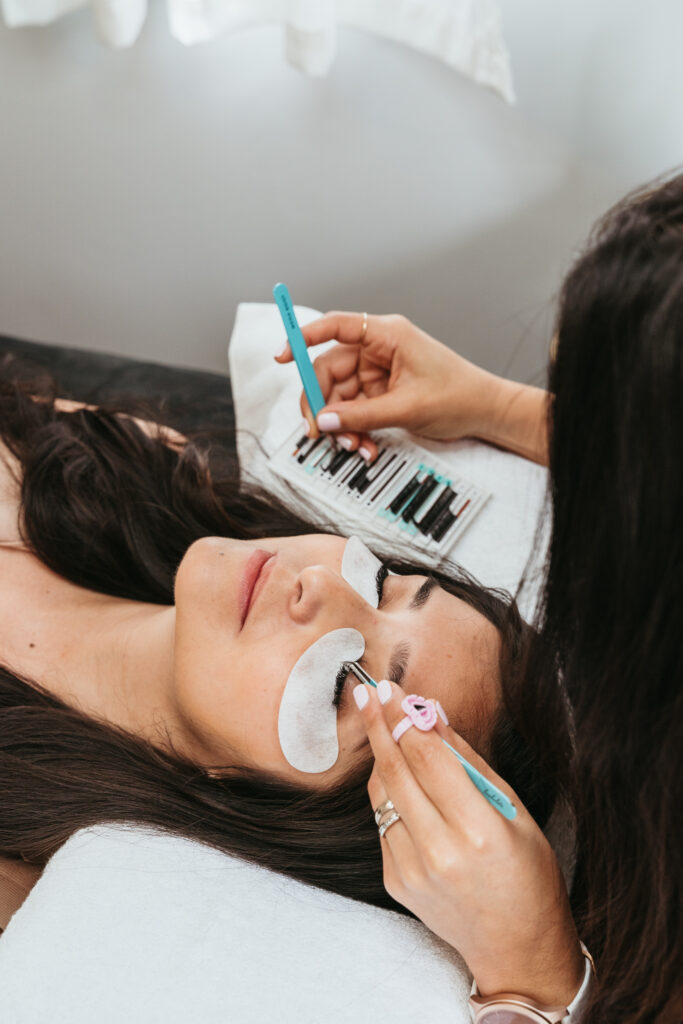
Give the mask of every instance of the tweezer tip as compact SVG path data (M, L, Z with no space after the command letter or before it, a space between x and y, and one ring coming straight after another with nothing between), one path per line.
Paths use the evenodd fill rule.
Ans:
M352 672L361 682L376 688L377 684L372 678L357 662L353 661L354 662L345 662L344 664L348 671Z

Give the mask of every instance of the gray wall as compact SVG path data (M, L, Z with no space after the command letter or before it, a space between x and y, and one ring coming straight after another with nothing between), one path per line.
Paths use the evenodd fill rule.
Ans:
M238 301L271 301L272 284L285 279L296 302L325 310L335 308L404 313L433 334L491 369L527 380L542 371L559 281L595 217L630 187L683 161L683 5L677 0L650 0L646 16L637 0L579 0L562 5L536 0L505 0L501 4L515 75L519 106L511 108L431 58L353 30L341 31L337 61L327 79L309 79L285 65L279 28L244 31L188 50L169 37L163 5L155 4L138 43L130 50L114 52L97 41L88 11L77 12L46 28L0 31L0 333L198 367L224 370L226 342Z

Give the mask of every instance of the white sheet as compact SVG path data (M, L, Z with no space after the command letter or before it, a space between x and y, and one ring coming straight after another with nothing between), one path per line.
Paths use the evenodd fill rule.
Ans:
M415 922L305 886L188 841L140 829L102 826L77 833L55 856L0 940L0 1021L9 1024L139 1024L263 1024L268 1021L293 1024L391 1021L395 1024L447 1020L454 1024L467 1024L468 975L460 958ZM453 448L463 473L493 490L492 500L454 549L454 556L486 583L514 588L529 553L545 486L545 472L519 458L469 442ZM240 305L231 342L230 359L238 427L254 432L268 448L296 424L299 386L295 368L276 365L270 357L283 346L283 331L275 305ZM239 448L252 473L263 481L271 480L266 459L247 433L241 433ZM298 306L301 323L319 314Z

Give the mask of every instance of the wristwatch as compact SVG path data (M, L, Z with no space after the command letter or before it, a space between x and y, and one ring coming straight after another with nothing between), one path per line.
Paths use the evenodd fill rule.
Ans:
M586 1003L591 981L594 975L594 962L585 945L581 942L581 947L585 960L585 968L583 981L576 995L569 1006L546 1006L539 1004L525 996L504 992L484 997L480 996L475 982L473 982L469 1005L473 1024L527 1024L531 1021L540 1024L579 1024L582 1011Z

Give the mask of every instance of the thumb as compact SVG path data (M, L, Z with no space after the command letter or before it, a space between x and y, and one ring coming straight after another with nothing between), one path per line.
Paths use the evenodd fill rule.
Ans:
M320 431L352 431L361 433L384 427L403 426L407 418L406 400L395 393L389 392L373 398L345 401L328 405L318 415L316 421Z

